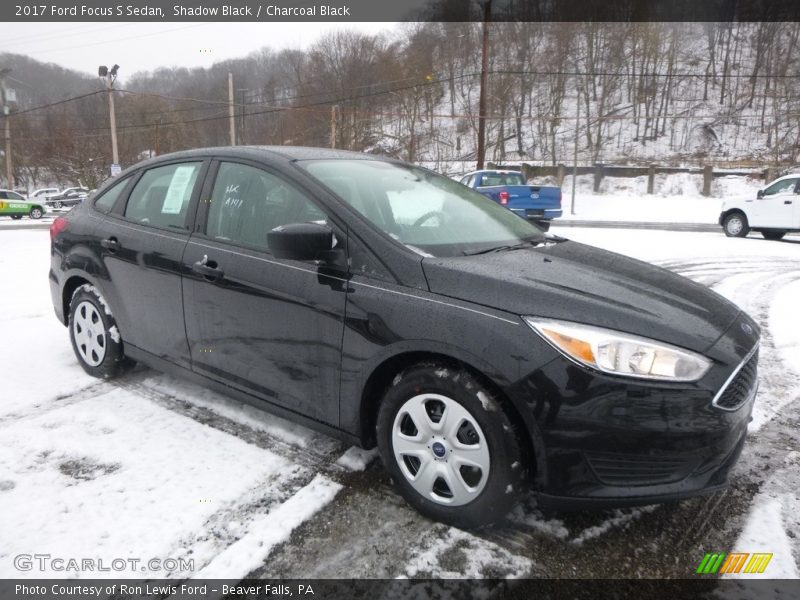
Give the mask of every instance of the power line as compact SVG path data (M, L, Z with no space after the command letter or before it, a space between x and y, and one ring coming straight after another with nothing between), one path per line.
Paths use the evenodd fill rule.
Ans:
M54 107L79 100L99 94L103 93L105 90L96 90L88 93L43 105L12 113L13 116L21 116L32 112Z

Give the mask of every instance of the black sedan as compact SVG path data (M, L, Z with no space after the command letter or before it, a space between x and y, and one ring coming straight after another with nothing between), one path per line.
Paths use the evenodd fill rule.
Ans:
M73 187L69 188L66 188L59 193L46 196L45 202L49 206L56 209L64 207L71 207L81 203L85 200L89 192L88 188L78 187Z
M394 160L340 151L282 147L207 148L161 156L130 168L52 226L51 292L56 315L67 326L78 361L88 373L109 379L134 360L198 382L363 447L378 446L387 469L406 500L428 516L461 526L477 526L502 518L526 489L532 488L542 503L558 508L649 503L721 489L743 446L757 387L758 326L736 306L706 288L660 268L548 234L472 190L429 171Z

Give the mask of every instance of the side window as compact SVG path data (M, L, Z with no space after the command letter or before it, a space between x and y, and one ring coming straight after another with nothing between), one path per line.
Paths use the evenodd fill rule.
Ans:
M119 182L118 182L96 199L93 206L100 211L106 213L112 210L113 207L119 197L129 182L129 178L127 178Z
M8 192L6 197L10 200L23 201L26 199L23 196L15 192Z
M240 164L222 162L218 170L210 202L206 235L213 239L238 243L267 250L267 233L278 226L294 223L327 221L327 217L306 195L276 176L260 169Z
M175 164L153 168L145 172L133 189L128 200L124 214L126 218L144 224L183 229L185 225L186 215L192 192L200 170L201 162Z
M1 200L5 200L8 199L8 196L6 192L2 191L0 191L0 198Z
M788 192L792 192L797 184L798 180L793 178L778 182L774 183L765 190L764 195L767 196L774 195L779 193Z

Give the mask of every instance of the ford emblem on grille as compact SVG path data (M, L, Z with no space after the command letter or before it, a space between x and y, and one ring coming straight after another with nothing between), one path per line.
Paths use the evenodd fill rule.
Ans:
M753 333L753 329L749 324L745 323L741 323L741 328L744 333L748 335L752 335Z

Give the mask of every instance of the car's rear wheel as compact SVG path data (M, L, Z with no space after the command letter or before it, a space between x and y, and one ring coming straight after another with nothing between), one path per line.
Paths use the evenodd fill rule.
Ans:
M41 208L37 207L34 207L30 210L29 215L31 219L39 219L42 217L43 213Z
M60 209L62 206L62 202L60 201L57 201L53 202L53 208L58 209Z
M93 286L86 284L76 289L72 297L68 324L70 337L75 354L83 369L92 376L102 378L113 378L121 372L125 364L125 360L122 341L114 319L108 310L104 301Z
M749 234L750 228L746 216L742 213L738 212L734 212L726 216L723 221L723 228L727 237L745 237Z
M787 231L775 230L765 230L761 232L763 237L768 240L780 240L786 235Z
M408 368L397 376L383 398L377 420L377 438L383 461L400 492L409 503L426 516L460 527L477 527L492 523L503 517L518 500L524 481L520 444L514 427L493 393L465 369L427 363Z

